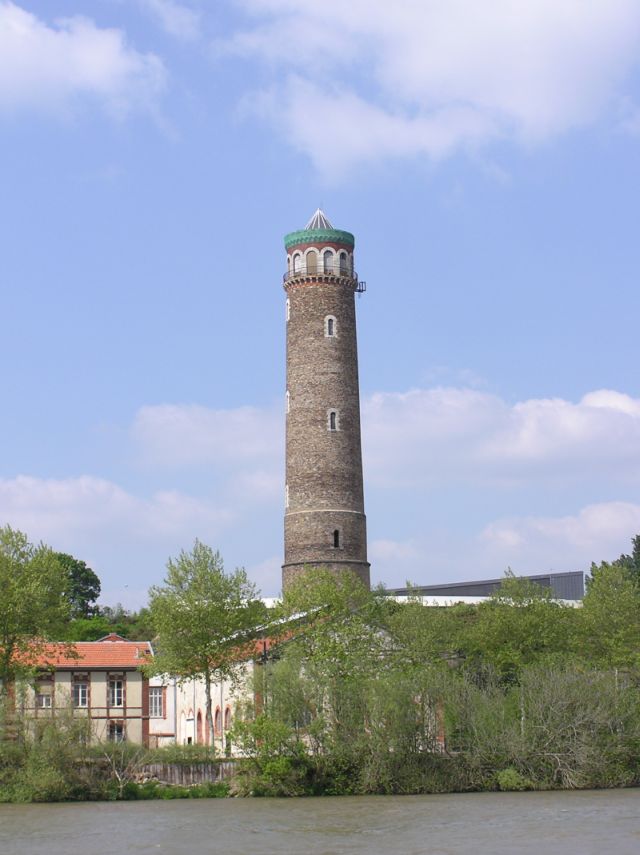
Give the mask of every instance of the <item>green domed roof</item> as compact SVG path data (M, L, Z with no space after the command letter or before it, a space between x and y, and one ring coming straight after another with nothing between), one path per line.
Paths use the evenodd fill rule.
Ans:
M350 247L354 247L355 241L352 233L334 228L322 210L318 208L303 230L293 231L285 236L285 246L287 250L298 244L330 242L344 244Z

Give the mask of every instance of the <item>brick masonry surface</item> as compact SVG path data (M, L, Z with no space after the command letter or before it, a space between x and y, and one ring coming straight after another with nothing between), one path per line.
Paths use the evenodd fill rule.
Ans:
M355 280L346 276L302 275L287 282L287 296L290 302L287 326L287 390L289 394L286 439L286 479L289 505L285 512L285 562L283 568L283 587L306 566L322 566L341 572L351 568L368 586L369 578L366 545L366 521L364 510L355 307ZM325 336L325 319L328 315L336 318L335 336ZM332 409L337 412L337 430L329 431L329 413ZM339 547L334 547L334 533L339 531Z

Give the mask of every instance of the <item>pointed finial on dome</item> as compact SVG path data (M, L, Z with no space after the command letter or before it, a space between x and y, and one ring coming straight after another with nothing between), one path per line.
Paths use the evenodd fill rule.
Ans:
M305 230L332 229L334 228L324 213L319 207L305 226Z

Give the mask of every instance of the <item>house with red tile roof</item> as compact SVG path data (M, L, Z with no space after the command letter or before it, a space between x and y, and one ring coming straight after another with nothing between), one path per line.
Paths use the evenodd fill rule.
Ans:
M168 675L147 677L141 668L154 657L151 642L131 641L112 633L94 642L49 642L39 649L34 680L23 692L20 703L24 712L34 720L51 718L59 711L70 711L74 717L89 719L91 726L91 737L93 742L126 741L152 748L175 744L199 744L214 747L220 754L235 753L228 737L234 718L252 696L252 676L256 662L265 661L272 646L283 638L266 637L255 640L242 650L243 666L241 678L237 682L219 681L211 686L213 729L207 723L205 683L201 678L181 680Z
M159 678L148 678L141 668L153 658L153 649L150 642L130 641L112 632L95 642L49 643L40 650L37 665L37 674L32 686L28 687L21 702L25 712L36 719L55 716L57 710L70 710L73 716L88 718L91 723L92 741L127 741L147 746L154 746L175 742L175 693L167 690L169 681Z

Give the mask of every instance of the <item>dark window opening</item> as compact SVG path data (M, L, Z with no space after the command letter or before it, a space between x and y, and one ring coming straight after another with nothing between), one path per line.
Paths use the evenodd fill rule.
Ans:
M329 428L332 432L337 430L337 415L335 411L331 411L329 419Z
M125 731L123 722L119 721L110 722L108 726L108 741L120 743L125 741Z
M340 531L336 529L333 533L333 544L334 548L339 548L340 546Z

